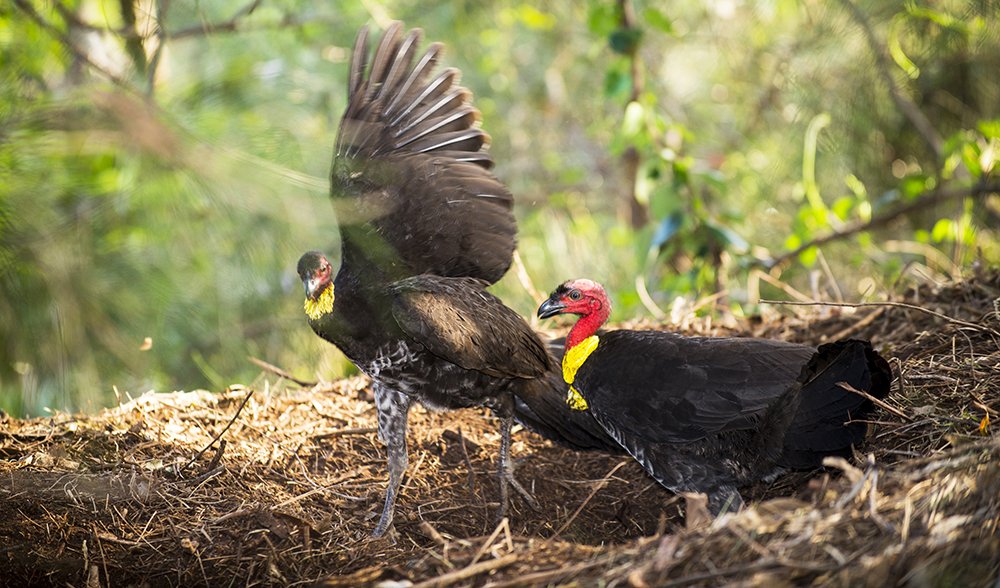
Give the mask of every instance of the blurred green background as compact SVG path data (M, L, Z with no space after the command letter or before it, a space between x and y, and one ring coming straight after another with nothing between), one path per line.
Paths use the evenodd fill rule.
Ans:
M539 295L571 276L603 281L615 297L615 320L668 315L678 297L691 302L724 290L718 304L737 314L755 313L757 297L878 298L910 281L943 280L1000 260L1000 199L994 165L1000 145L1000 3L995 1L703 0L684 2L557 0L552 2L241 0L11 0L0 5L0 408L16 415L44 415L44 408L91 411L115 402L118 393L223 387L253 380L261 371L246 358L260 357L307 379L339 377L354 368L306 327L294 262L307 248L340 252L326 178L337 124L344 105L347 61L357 27L400 19L447 45L445 64L459 67L491 134L497 173L516 194L523 272L513 271L493 289L524 316L532 316Z

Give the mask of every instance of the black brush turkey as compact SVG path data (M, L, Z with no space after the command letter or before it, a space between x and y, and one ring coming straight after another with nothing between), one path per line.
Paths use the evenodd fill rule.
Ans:
M743 503L737 489L785 468L817 468L827 455L849 455L853 444L863 441L867 428L860 420L874 407L871 401L838 385L841 381L878 399L887 396L891 382L890 366L866 341L849 340L813 347L768 339L691 337L660 331L619 330L597 333L610 314L610 302L602 286L585 278L562 283L538 309L538 317L546 318L560 314L580 315L566 340L562 366L570 407L591 412L600 425L662 485L673 492L702 492L708 495L711 513L738 509Z
M485 150L489 137L479 126L479 112L470 104L470 92L458 84L459 72L453 68L434 73L442 45L435 44L418 54L421 32L415 29L405 34L399 22L387 28L369 66L368 31L362 28L354 46L348 88L348 104L340 124L331 171L331 192L341 235L341 263L336 273L324 254L309 251L297 263L306 292L305 310L312 330L336 346L372 380L377 407L379 438L387 445L389 480L384 506L374 534L382 535L392 522L396 496L407 464L406 433L407 414L413 400L432 408L489 407L501 422L501 515L508 509L508 482L515 485L509 453L512 418L553 439L578 448L618 448L589 415L574 415L561 403L563 388L557 362L523 319L484 289L504 275L512 261L516 229L511 192L490 172L493 162Z

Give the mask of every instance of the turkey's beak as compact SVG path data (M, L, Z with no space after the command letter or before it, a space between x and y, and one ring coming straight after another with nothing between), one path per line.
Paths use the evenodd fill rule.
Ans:
M308 278L303 280L303 284L305 291L306 297L311 300L316 300L322 289L322 286L324 282L318 275L314 274Z
M565 304L558 300L553 298L550 298L541 304L537 311L537 316L542 319L551 317L561 313L565 308Z

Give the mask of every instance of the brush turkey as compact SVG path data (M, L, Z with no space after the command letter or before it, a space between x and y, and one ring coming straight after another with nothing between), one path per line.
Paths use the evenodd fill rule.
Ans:
M419 54L420 30L404 33L399 22L386 29L369 65L368 32L363 27L357 36L350 67L347 107L340 124L331 171L331 194L341 234L341 262L336 274L324 254L315 251L302 255L297 267L306 291L305 310L312 330L335 345L372 380L377 409L379 438L387 445L389 480L383 509L373 534L382 535L392 522L396 497L407 464L406 419L412 401L440 409L486 406L500 419L501 516L507 511L509 482L515 485L509 453L512 418L553 439L578 448L618 448L590 416L573 416L561 401L562 385L557 362L523 319L484 289L504 275L511 263L516 231L510 191L490 172L493 162L485 150L489 137L479 126L479 113L470 103L470 92L458 84L459 71L451 68L435 73L442 46L435 43Z
M537 310L542 319L565 313L580 315L566 340L562 366L570 407L591 412L600 425L663 486L674 492L705 492L711 513L738 509L743 503L737 489L786 468L818 468L826 455L850 455L851 446L864 440L866 425L859 421L874 407L869 399L838 386L840 381L880 399L888 393L892 375L888 364L866 341L848 340L814 347L767 339L691 337L660 331L617 330L597 333L610 314L611 305L603 286L582 278L561 284Z

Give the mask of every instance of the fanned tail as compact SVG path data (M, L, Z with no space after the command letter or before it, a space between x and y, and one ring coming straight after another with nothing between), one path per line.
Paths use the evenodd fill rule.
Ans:
M824 456L833 455L850 456L851 446L863 441L867 432L867 424L858 421L865 418L875 407L871 400L843 388L837 384L843 382L876 398L882 399L889 393L892 377L891 367L872 347L868 341L850 339L822 345L803 368L799 380L801 387L799 406L784 439L784 450L780 463L788 467L799 468L819 467Z

